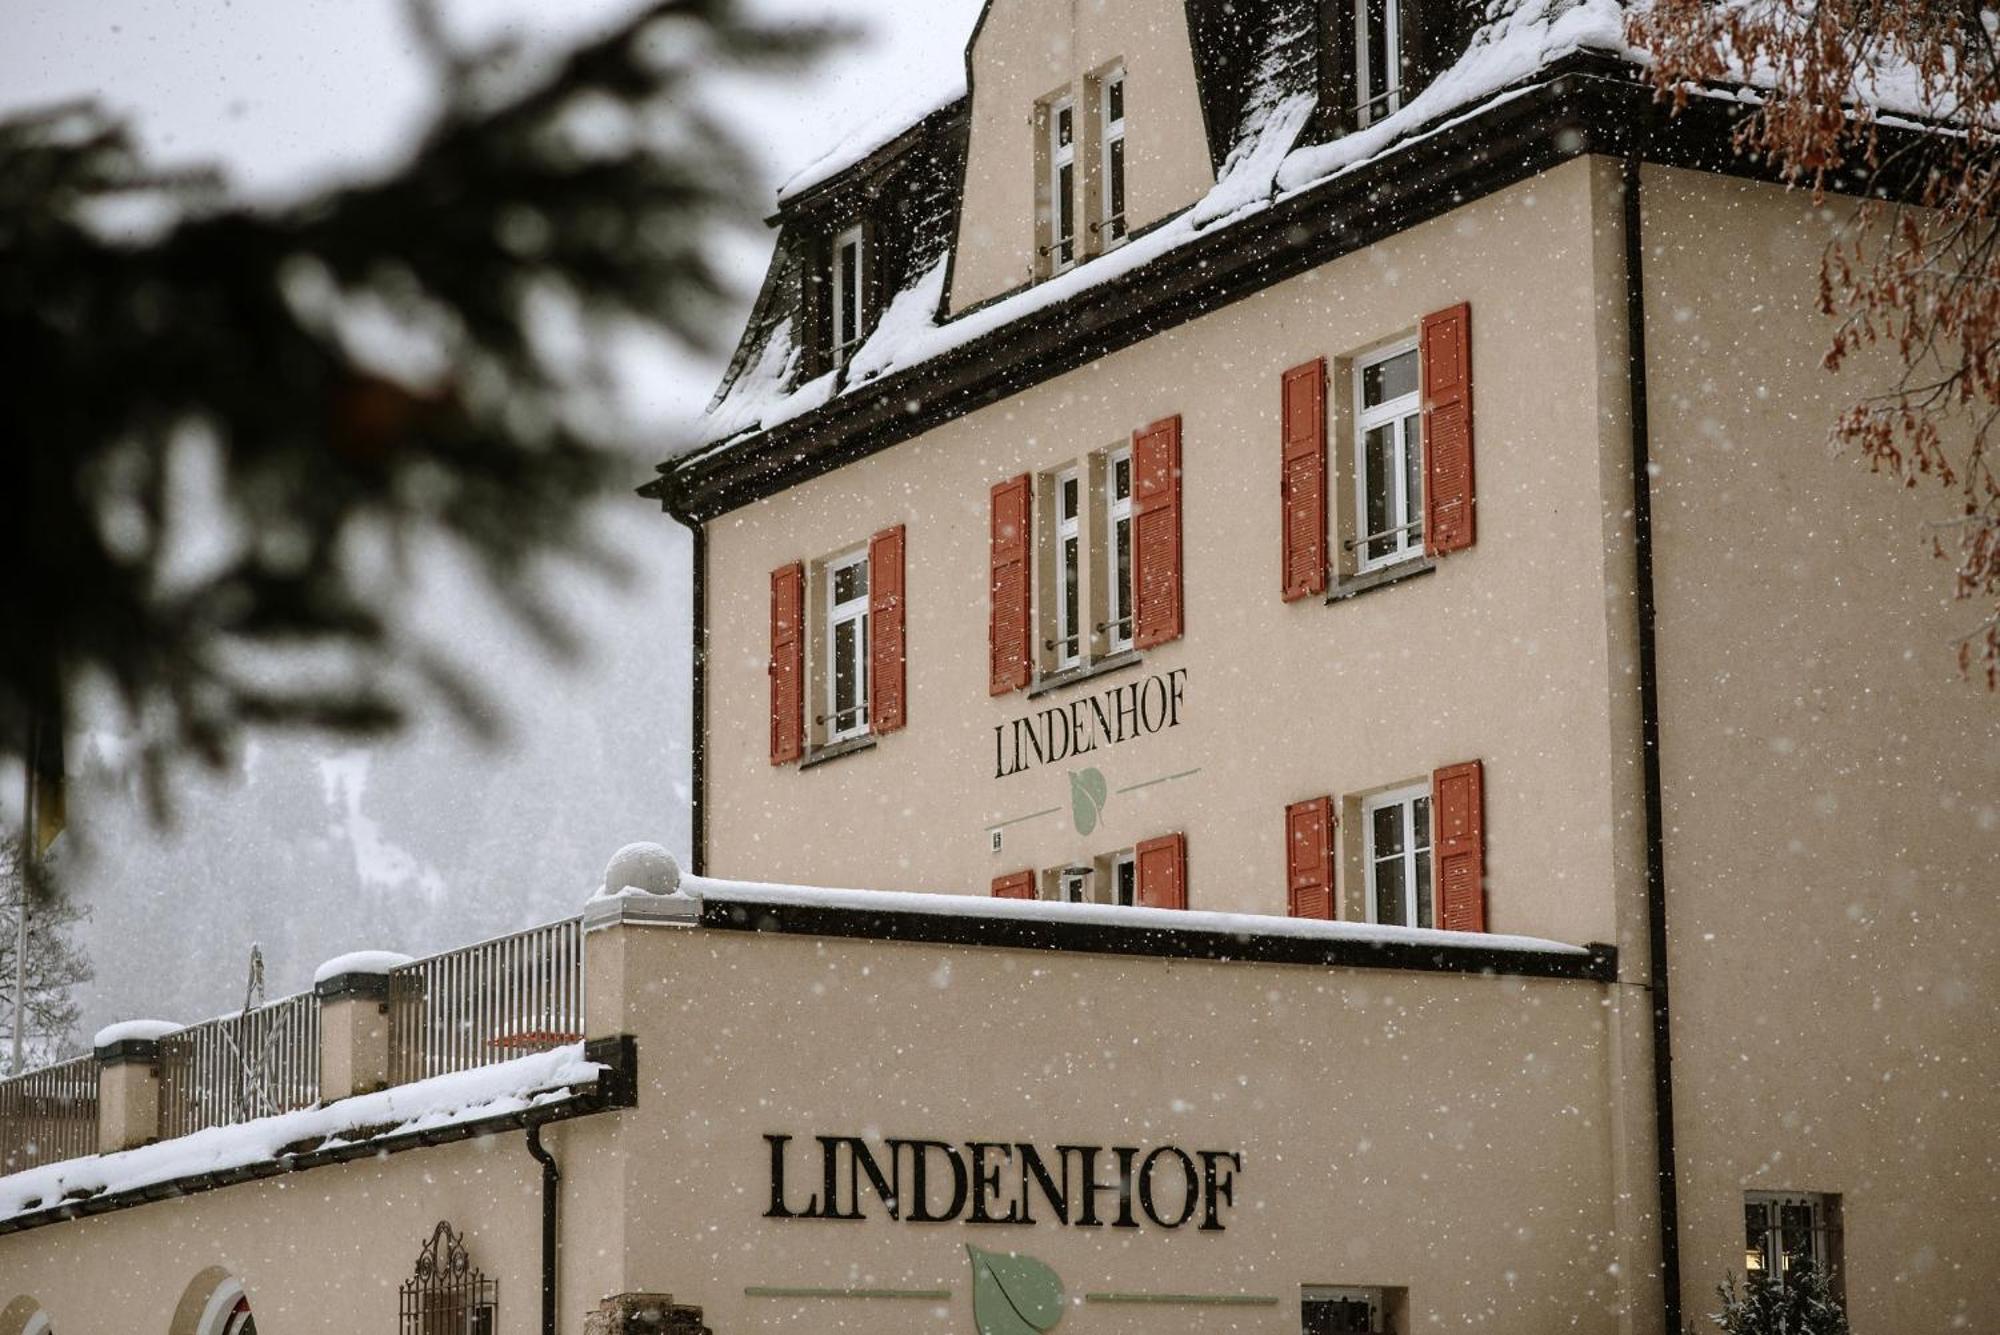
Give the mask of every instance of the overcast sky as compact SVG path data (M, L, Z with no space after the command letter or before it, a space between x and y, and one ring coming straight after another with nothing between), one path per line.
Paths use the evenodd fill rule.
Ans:
M110 730L80 746L65 871L93 918L81 935L100 975L84 992L83 1041L100 1024L148 1014L185 1022L240 1005L250 942L263 943L272 996L305 988L318 961L351 948L432 951L577 910L616 845L645 837L685 848L688 717L686 537L636 496L604 518L635 570L626 587L574 579L565 596L586 648L580 664L556 663L441 571L423 615L497 689L507 742L485 750L438 721L391 743L361 750L288 736L258 740L231 775L182 783L174 829L153 831L109 759ZM88 95L133 118L146 149L163 164L220 164L242 198L275 202L392 169L435 106L398 0L0 0L0 111ZM863 34L807 71L720 83L715 92L762 166L745 190L767 211L777 184L843 135L957 68L979 0L755 0L754 12L780 19L837 19ZM632 8L632 0L451 0L453 29L480 38L506 31L544 41L580 35ZM636 485L710 393L719 370L714 358L682 355L650 367L639 398L660 424L659 447L642 446L632 465ZM769 247L739 243L724 250L747 309Z

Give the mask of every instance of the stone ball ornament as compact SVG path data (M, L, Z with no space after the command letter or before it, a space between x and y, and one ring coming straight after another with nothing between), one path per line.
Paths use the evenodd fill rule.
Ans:
M657 895L675 894L680 887L681 871L675 858L666 848L654 842L635 842L621 847L610 859L605 870L601 894L608 896L634 891Z

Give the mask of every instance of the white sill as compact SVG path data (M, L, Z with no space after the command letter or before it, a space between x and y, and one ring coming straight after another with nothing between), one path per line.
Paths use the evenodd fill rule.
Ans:
M798 765L801 771L850 755L873 749L878 743L873 733L863 733L824 744L808 752Z
M1434 559L1419 554L1394 564L1377 567L1349 577L1333 585L1325 596L1325 602L1329 604L1349 599L1368 592L1433 572L1437 567Z

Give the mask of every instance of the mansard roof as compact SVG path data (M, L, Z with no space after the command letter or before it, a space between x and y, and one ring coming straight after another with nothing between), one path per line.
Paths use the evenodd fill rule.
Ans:
M1737 156L1729 134L1735 103L1729 95L1666 122L1638 73L1647 58L1626 40L1627 0L1446 0L1458 26L1450 48L1460 53L1396 112L1344 134L1323 107L1321 0L1185 0L1216 184L1189 208L1075 269L955 313L946 304L972 99L954 83L911 125L877 124L787 184L774 219L781 235L752 317L695 441L641 492L692 518L709 518L931 427L1580 154L1641 152L1650 160L1764 177L1770 169ZM874 328L841 367L811 366L798 320L800 289L813 244L864 202L877 213L886 254Z

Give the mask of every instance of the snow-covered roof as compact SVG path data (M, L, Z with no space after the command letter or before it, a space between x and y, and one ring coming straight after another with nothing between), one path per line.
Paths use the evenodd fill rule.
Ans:
M921 364L1151 263L1199 237L1233 225L1289 197L1311 190L1520 92L1536 75L1563 57L1590 50L1643 61L1626 40L1627 6L1620 0L1517 0L1480 25L1463 55L1399 110L1367 127L1322 143L1299 143L1316 104L1311 79L1296 77L1296 33L1286 32L1280 9L1261 32L1242 107L1214 187L1189 210L1112 251L1053 278L953 318L943 312L948 255L940 253L888 295L875 326L843 368L804 379L796 323L775 304L764 302L688 456L697 457L800 416L892 372ZM901 114L870 123L785 186L791 196L825 182L907 129L917 105L946 106L961 77L941 83ZM797 285L775 283L780 299Z
M962 67L917 85L839 137L825 151L785 181L777 192L782 207L865 161L872 154L891 143L933 115L954 105L967 95Z
M23 1215L101 1197L225 1173L295 1155L388 1141L415 1133L429 1133L563 1104L577 1087L594 1085L606 1066L586 1059L582 1042L541 1053L340 1100L325 1107L309 1108L201 1131L122 1152L99 1154L41 1165L0 1178L0 1224Z

